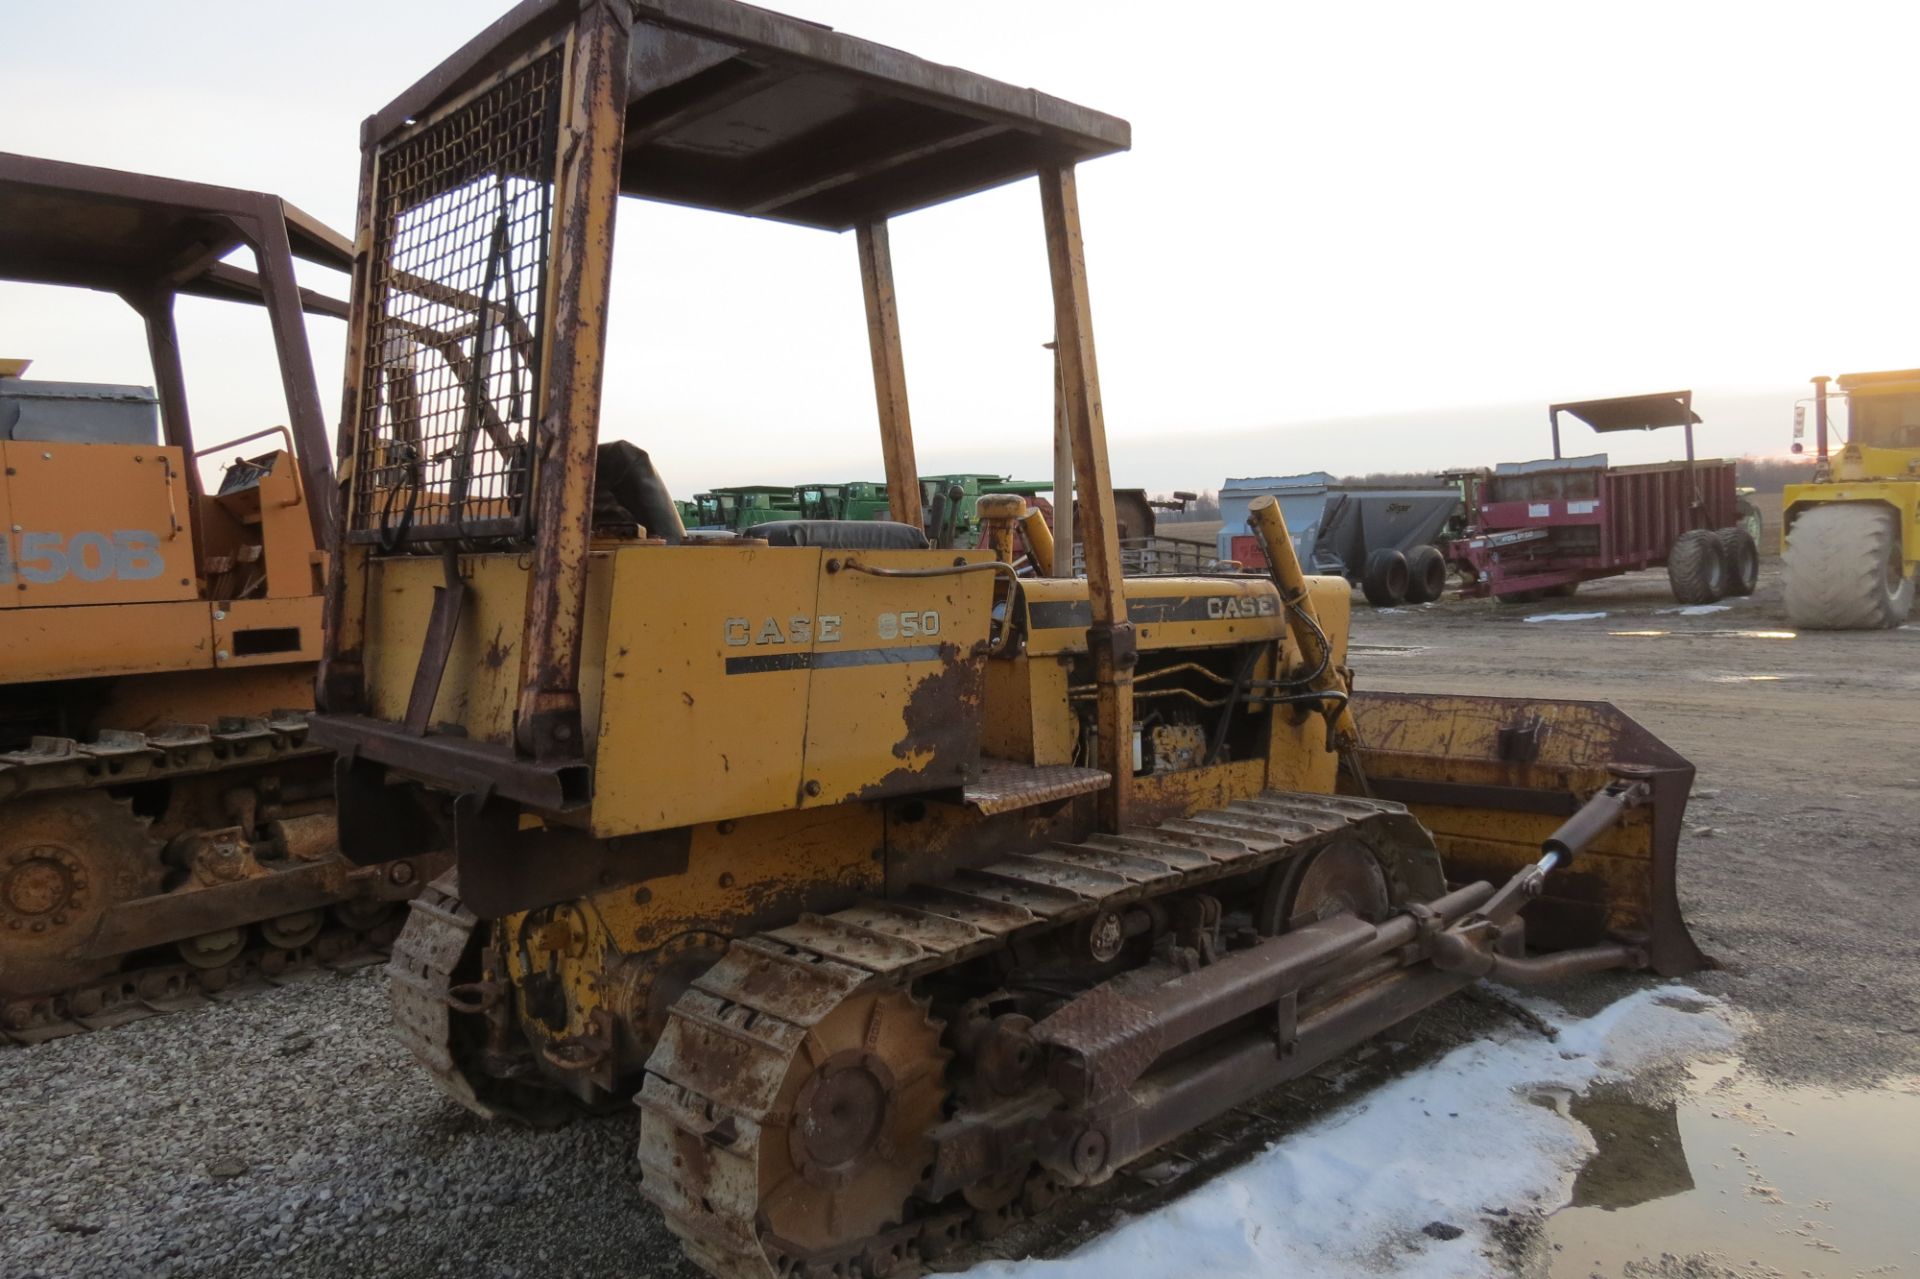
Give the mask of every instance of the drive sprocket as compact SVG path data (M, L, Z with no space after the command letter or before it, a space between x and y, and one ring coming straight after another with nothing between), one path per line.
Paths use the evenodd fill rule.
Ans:
M690 1089L651 1075L640 1099L645 1113L641 1148L645 1192L667 1210L668 1222L717 1274L775 1276L823 1269L837 1273L885 1273L900 1261L914 1234L909 1199L933 1162L931 1134L947 1097L946 1068L950 1055L941 1045L941 1023L929 1017L926 1003L897 988L870 987L848 991L812 1026L783 1024L770 1014L757 1020L746 1056L728 1061L693 1048L714 1032L710 1002L696 997L677 1002L669 1021L666 1053L655 1052L653 1069L679 1059L701 1083ZM736 1117L715 1122L716 1111L699 1098L715 1070L730 1078ZM713 1217L724 1185L729 1206L725 1223ZM751 1237L728 1232L752 1221Z
M120 960L117 955L87 957L85 949L113 905L160 892L164 870L157 842L148 837L146 822L125 803L100 792L70 792L16 800L0 811L0 997L20 997L71 986L111 972Z

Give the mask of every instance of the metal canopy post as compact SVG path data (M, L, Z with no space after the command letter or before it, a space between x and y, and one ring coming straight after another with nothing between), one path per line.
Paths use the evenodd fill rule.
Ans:
M1828 387L1831 379L1825 375L1812 378L1815 387L1816 427L1816 459L1818 465L1825 465L1829 459L1829 410Z
M1080 510L1091 616L1089 640L1097 688L1098 763L1112 780L1099 795L1099 823L1109 831L1121 831L1129 817L1133 751L1133 671L1137 658L1135 638L1127 613L1105 433L1074 171L1071 166L1048 165L1038 171L1054 298L1061 389L1078 488L1088 499ZM1070 558L1070 546L1055 555Z
M590 542L594 477L615 216L618 199L632 14L627 4L595 0L583 8L575 28L555 196L555 247L549 308L551 337L542 384L543 402L533 443L535 526L514 737L519 753L543 760L581 756L583 749L578 677Z
M189 522L196 573L203 575L200 512L205 493L196 458L179 344L173 308L175 294L169 289L153 288L121 295L143 318L161 411L164 439L169 446L179 448L183 454L188 500Z
M283 206L277 198L265 197L260 217L240 226L254 250L281 373L303 491L316 548L330 547L338 502L329 457L330 443L315 376L298 282L292 269L292 253Z
M1074 474L1071 435L1068 429L1057 341L1046 344L1053 357L1053 420L1054 444L1053 467L1054 535L1056 548L1064 548L1064 553L1058 551L1050 576L1075 577L1074 554Z
M867 318L890 517L898 522L922 526L921 496L913 442L892 268L888 227L884 219L863 222L855 229Z
M353 303L348 319L340 416L337 423L336 466L333 486L337 529L345 529L355 517L351 511L355 433L362 411L362 380L368 370L365 355L374 309L385 304L371 284L375 273L372 259L377 201L377 153L363 123L361 167L355 217L350 292ZM349 587L349 557L341 537L329 546L325 604L324 651L316 681L316 708L329 713L363 713L365 709L364 654L366 621L364 594Z
M1559 407L1555 406L1549 409L1553 448L1553 456L1556 461L1562 457L1561 440L1558 419Z

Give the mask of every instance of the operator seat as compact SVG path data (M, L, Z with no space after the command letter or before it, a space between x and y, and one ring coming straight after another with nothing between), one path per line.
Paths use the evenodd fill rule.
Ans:
M677 508L646 452L626 440L598 444L596 458L593 521L595 525L635 524L645 528L650 536L662 538L672 546L685 541L685 530Z

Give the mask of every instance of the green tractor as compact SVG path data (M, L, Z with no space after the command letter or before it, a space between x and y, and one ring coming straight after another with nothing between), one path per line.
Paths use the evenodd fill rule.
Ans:
M921 477L922 507L927 514L928 535L935 545L946 547L966 545L974 541L977 530L975 512L977 499L984 495L1017 494L1031 501L1037 494L1052 492L1053 481L1020 481L1003 476L983 474L951 474Z
M696 494L691 504L695 513L689 519L683 505L682 518L688 527L709 530L720 529L737 532L761 523L800 518L799 506L793 490L783 486L747 485L717 488L709 492Z
M886 520L890 518L887 493L884 483L871 481L801 485L792 490L800 518L811 520Z

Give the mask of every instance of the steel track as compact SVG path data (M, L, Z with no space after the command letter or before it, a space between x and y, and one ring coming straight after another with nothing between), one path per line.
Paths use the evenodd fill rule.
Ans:
M809 1031L842 1002L879 989L907 990L919 978L1007 945L1015 934L1060 928L1107 910L1273 866L1351 833L1431 846L1401 806L1387 802L1271 793L1137 832L1016 856L886 901L874 901L741 940L674 1005L643 1084L642 1188L702 1267L728 1279L769 1279L790 1274L899 1275L935 1259L966 1239L997 1234L1024 1211L1042 1208L1060 1193L1045 1172L1035 1170L1008 1203L985 1210L943 1204L832 1255L806 1254L761 1231L758 1170L764 1142L786 1140L789 1116L778 1112L775 1096L794 1056L805 1051Z
M346 970L382 961L399 929L397 916L368 930L332 923L305 945L283 950L255 937L231 962L207 969L176 961L139 964L50 992L0 998L0 1045L27 1046L231 998L309 969ZM307 743L307 711L276 710L263 717L223 717L211 725L176 725L151 734L127 730L100 730L92 742L49 736L34 737L26 750L0 752L0 821L10 801L116 788L142 782L183 780L237 769L254 769L324 756L324 749ZM231 926L249 929L257 920L238 920Z
M972 1240L993 1238L1069 1193L1038 1165L989 1207L972 1207L957 1196L937 1206L911 1201L907 1220L827 1256L796 1249L760 1229L757 1172L763 1142L784 1139L787 1116L776 1111L775 1096L810 1032L843 1003L879 991L907 991L925 976L1007 946L1016 937L1060 928L1128 904L1267 869L1350 835L1432 856L1430 837L1399 803L1344 797L1272 792L1153 827L1009 857L886 900L875 899L732 942L726 954L674 1004L636 1100L644 1112L641 1146L642 1188L699 1266L724 1279L771 1279L815 1273L899 1279ZM416 897L389 966L398 1035L444 1091L470 1109L494 1118L524 1118L509 1101L491 1094L456 1040L456 1014L472 1001L474 983L457 981L480 921L461 904L453 875L446 875Z

